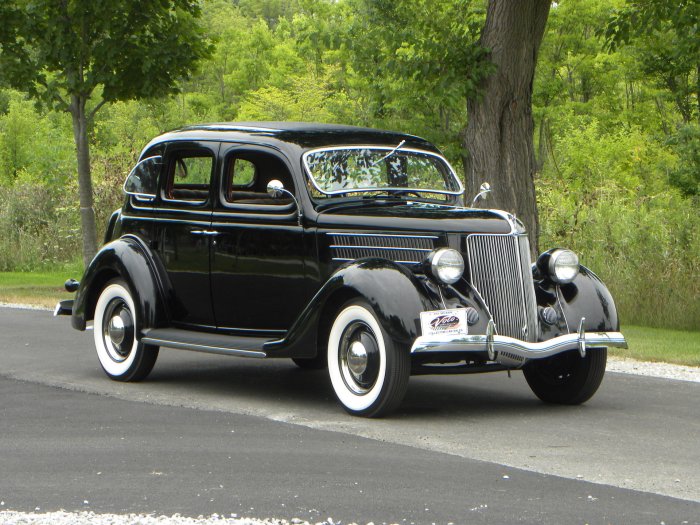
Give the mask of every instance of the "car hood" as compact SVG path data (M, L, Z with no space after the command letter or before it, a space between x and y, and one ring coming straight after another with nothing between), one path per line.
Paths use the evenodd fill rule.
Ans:
M475 233L506 234L525 231L522 223L512 215L503 211L466 208L415 202L392 202L388 201L376 204L368 203L340 206L324 210L318 215L317 222L319 228L342 230L346 229L361 230L401 231L447 233Z

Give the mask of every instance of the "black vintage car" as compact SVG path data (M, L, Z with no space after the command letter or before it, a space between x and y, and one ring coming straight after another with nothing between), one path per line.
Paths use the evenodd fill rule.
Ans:
M82 331L92 319L98 359L109 378L131 382L147 377L162 346L254 358L291 358L300 368L326 368L338 400L349 413L368 417L384 415L401 404L411 374L469 373L521 369L535 394L547 403L582 404L596 392L605 372L607 346L626 346L612 298L604 284L567 249L548 250L532 265L528 238L520 220L507 212L462 206L463 185L437 148L421 138L399 133L345 126L302 123L236 123L191 126L159 136L146 146L124 185L125 202L109 221L104 244L79 282L68 281L66 288L77 293L75 300L58 304L57 314L72 314L72 327Z

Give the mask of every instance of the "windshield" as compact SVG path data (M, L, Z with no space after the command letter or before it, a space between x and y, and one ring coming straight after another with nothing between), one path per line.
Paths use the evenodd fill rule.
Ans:
M307 152L304 156L304 162L314 188L323 196L344 195L359 193L381 193L398 194L407 193L432 195L457 195L462 193L462 187L452 169L443 157L435 153L410 149L400 149L401 143L398 147L368 146L326 148Z

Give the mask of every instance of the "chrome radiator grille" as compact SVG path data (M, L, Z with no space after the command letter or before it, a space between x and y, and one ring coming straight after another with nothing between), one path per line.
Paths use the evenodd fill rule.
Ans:
M362 234L328 233L331 241L330 249L333 261L351 261L362 258L375 257L387 259L397 262L408 264L416 264L422 262L434 247L436 236L387 235L383 234Z
M537 341L537 309L531 270L528 238L524 235L497 235L475 234L468 236L466 240L471 282L484 299L492 315L499 334L529 341Z

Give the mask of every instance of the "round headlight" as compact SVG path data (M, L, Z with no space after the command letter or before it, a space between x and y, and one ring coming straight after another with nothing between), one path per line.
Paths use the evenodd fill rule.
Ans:
M458 281L462 276L464 272L464 261L460 253L453 249L445 248L434 251L430 260L430 266L432 274L439 280L446 284L452 284Z
M579 271L579 261L577 256L573 251L564 249L559 249L553 251L550 255L548 266L550 276L556 283L564 284L572 282Z

